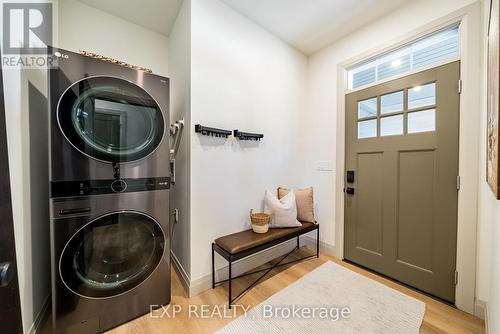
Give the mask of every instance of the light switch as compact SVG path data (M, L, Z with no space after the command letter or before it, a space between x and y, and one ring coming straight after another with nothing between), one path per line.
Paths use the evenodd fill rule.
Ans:
M323 161L317 161L317 170L320 171L333 171L333 164L331 160L325 160Z

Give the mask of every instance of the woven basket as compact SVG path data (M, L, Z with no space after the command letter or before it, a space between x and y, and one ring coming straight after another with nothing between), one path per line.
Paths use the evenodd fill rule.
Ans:
M253 213L253 210L250 210L250 215L252 226L253 231L257 233L265 233L268 231L269 227L270 215L266 213Z

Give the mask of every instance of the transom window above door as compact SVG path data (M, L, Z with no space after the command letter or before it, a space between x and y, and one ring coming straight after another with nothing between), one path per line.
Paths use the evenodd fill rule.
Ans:
M436 84L433 82L413 87L409 87L401 90L380 95L358 101L357 106L357 138L362 139L379 137L396 136L435 131L436 127Z
M355 90L367 87L397 77L405 75L411 72L425 69L456 60L459 56L460 47L459 42L459 25L457 24L420 38L403 46L362 62L354 65L347 69L348 85L348 90Z

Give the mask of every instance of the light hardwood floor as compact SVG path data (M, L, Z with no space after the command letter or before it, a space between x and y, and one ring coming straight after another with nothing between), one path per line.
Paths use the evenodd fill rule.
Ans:
M257 285L235 303L247 307L252 307L260 303L275 293L327 261L332 261L354 271L384 284L399 291L422 301L426 304L426 311L420 333L451 333L455 334L470 333L485 333L485 328L482 320L399 284L355 266L326 255L320 255L320 257L293 264L275 269ZM178 334L191 333L212 333L219 329L232 320L219 317L205 318L189 317L189 305L211 305L209 312L214 311L213 304L222 307L227 303L227 286L224 284L194 297L188 298L176 273L172 269L172 294L171 305L179 305L183 310L174 317L162 317L154 318L147 314L112 330L107 333L116 334L148 333L155 334L174 333ZM242 291L244 284L251 282L254 277L249 276L237 280L233 285L234 291ZM311 251L303 247L300 251L299 256ZM235 308L237 317L243 313L242 309ZM50 325L46 324L44 333L50 333ZM153 313L157 316L161 315L162 311L158 310ZM199 315L202 309L197 308ZM168 310L172 316L172 309Z

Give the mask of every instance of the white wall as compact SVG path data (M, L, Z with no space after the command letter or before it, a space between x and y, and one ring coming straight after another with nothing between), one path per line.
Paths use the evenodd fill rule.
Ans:
M175 156L176 164L176 182L170 192L170 209L179 208L179 223L172 227L171 245L174 261L178 261L185 279L189 279L191 259L190 197L190 158L191 150L190 125L191 115L190 111L191 71L191 7L190 0L184 1L169 36L168 55L168 68L169 66L171 108L170 112L171 118L171 123L184 118L185 128L182 134L179 149Z
M280 185L295 187L303 186L303 160L301 156L301 141L308 132L315 131L302 126L302 117L305 112L307 76L307 58L266 31L217 0L192 0L192 89L191 96L192 126L186 130L191 137L191 277L193 281L209 275L211 271L211 242L219 236L235 232L249 227L249 209L261 210L263 197L265 189L273 190ZM242 131L264 133L265 137L261 142L240 142L232 138L227 140L200 136L194 133L194 127L197 123L231 130L238 129Z
M481 127L481 146L479 164L480 164L479 195L478 250L478 297L488 302L489 320L489 333L500 333L500 245L497 240L500 240L500 201L496 199L493 193L486 182L486 142L487 78L487 35L489 7L490 1L487 0L483 2L483 64L482 73L483 77L482 86Z
M59 47L76 52L82 49L118 59L136 65L152 69L155 74L168 76L168 38L160 34L147 29L74 0L60 0L58 5L59 9Z

